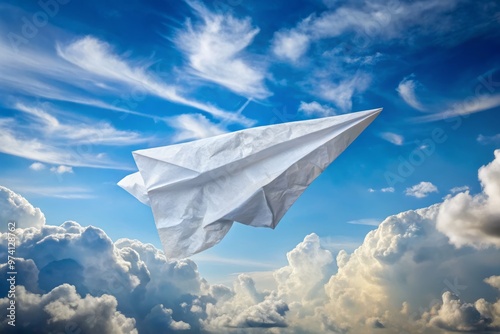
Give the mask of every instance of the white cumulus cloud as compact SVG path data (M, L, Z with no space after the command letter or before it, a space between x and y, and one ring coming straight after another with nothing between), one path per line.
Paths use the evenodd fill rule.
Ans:
M314 101L308 103L303 101L301 101L298 110L308 116L316 116L323 117L336 115L336 113L334 109L326 105L322 105L318 102Z
M26 332L35 332L49 328L53 331L62 332L83 332L129 334L139 333L135 327L135 320L124 316L123 314L116 310L117 302L113 296L105 294L97 297L87 295L82 298L76 291L73 285L63 284L42 295L29 292L24 286L19 286L16 291L16 300L18 311L22 315L18 318L30 319L21 323L17 320L16 328L20 328ZM0 307L5 310L9 304L9 298L0 298Z
M55 173L57 174L72 173L73 173L73 171L72 167L63 165L60 165L56 167L52 167L51 166L50 171Z
M32 227L41 228L45 223L45 217L41 210L32 206L25 198L20 195L15 193L9 189L2 186L0 186L0 219L2 222L0 226L0 231L4 232L7 231L7 222L11 221L15 222L15 226L18 228L27 228Z
M42 163L38 162L36 162L32 163L29 167L31 169L35 171L38 171L43 170L47 167Z
M476 247L482 247L495 246L500 249L500 150L495 150L495 159L489 164L479 169L479 178L483 187L483 192L474 196L470 195L467 190L445 200L440 211L437 224L437 228L450 238L450 242L459 247L469 245Z
M426 197L430 194L436 192L438 192L438 188L433 184L430 182L422 181L420 183L408 188L404 191L407 196L412 196L418 198L422 198Z

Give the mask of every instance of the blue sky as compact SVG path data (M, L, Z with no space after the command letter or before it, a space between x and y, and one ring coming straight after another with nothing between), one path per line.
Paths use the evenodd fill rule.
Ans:
M229 0L200 2L164 1L60 1L48 8L35 2L4 1L0 2L0 160L0 183L27 198L34 206L42 208L49 224L58 225L68 220L101 228L114 240L130 237L161 247L150 210L115 184L136 168L130 151L191 140L254 126L294 121L381 107L385 109L365 132L318 178L288 212L275 231L236 225L219 245L194 257L205 278L221 282L234 272L270 270L286 264L285 253L314 231L325 247L354 249L371 229L389 215L438 203L456 187L469 187L472 194L481 191L477 176L478 168L493 160L493 150L500 145L498 115L500 104L500 5L495 1L395 1L386 6L377 1L276 1L256 2Z

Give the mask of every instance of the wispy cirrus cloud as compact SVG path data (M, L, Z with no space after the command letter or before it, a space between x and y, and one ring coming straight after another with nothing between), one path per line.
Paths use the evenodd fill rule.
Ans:
M377 0L370 0L361 2L341 4L318 14L313 13L298 22L296 26L290 29L283 29L276 32L274 36L272 49L275 55L281 59L289 61L293 63L307 52L311 44L323 39L335 38L347 34L354 34L359 37L354 40L363 48L384 41L393 40L412 28L414 38L430 35L439 36L450 30L450 26L444 21L439 21L444 16L448 16L450 11L457 6L458 1L454 0L439 1L435 0L426 0L415 2L396 2L388 6L386 2Z
M451 106L445 109L445 111L422 116L412 118L410 121L414 123L421 123L432 122L455 117L462 117L471 114L489 110L496 108L500 106L500 94L494 94L490 95L485 94L467 98L461 101L454 102Z
M174 116L168 119L167 120L167 124L176 130L173 140L174 142L178 142L188 140L205 138L225 133L228 132L222 126L213 123L203 115L199 114L181 114L183 115Z
M297 62L306 52L309 47L310 42L310 37L305 33L299 31L299 29L292 29L290 30L284 30L276 32L273 39L272 44L272 51L279 59L286 60L292 62Z
M133 104L122 100L123 92L140 92L144 95L153 95L172 103L187 106L207 113L226 122L237 123L247 126L253 125L255 122L239 114L224 110L214 105L191 98L178 85L164 83L164 72L159 75L151 67L153 60L135 59L117 54L111 44L91 36L86 36L69 41L58 41L53 47L31 43L16 51L10 47L8 42L0 37L0 91L15 96L39 97L56 101L69 102L100 109L106 109L153 119L160 119L164 115L154 115L135 110ZM44 27L49 30L54 28Z
M477 142L483 145L494 144L499 144L500 142L500 134L497 134L489 136L479 134L476 140L477 140Z
M368 87L371 81L371 77L369 74L360 72L353 75L349 78L342 79L339 81L334 81L324 78L310 80L309 84L311 88L311 93L331 102L344 112L351 111L354 95L364 92Z
M186 97L181 94L179 87L166 84L152 72L148 71L148 64L144 65L134 64L125 60L114 52L110 44L100 40L91 36L87 36L69 43L59 43L56 48L57 53L60 57L102 80L120 83L129 87L136 88L171 102L191 107L208 113L217 118L249 126L255 123L241 115L222 110L212 105L200 102Z
M456 194L456 193L468 191L470 190L469 186L465 185L463 186L459 186L451 188L450 191L452 194Z
M409 105L414 108L422 111L426 109L424 107L416 96L416 90L420 83L415 79L413 74L404 78L399 84L396 90L399 94L402 99Z
M33 170L42 169L42 163L72 167L110 168L128 170L132 168L116 162L99 153L82 149L82 145L91 145L96 148L100 146L124 146L146 142L152 139L133 131L120 130L106 122L96 122L81 116L69 114L63 111L52 108L49 104L29 105L17 101L12 108L20 113L20 117L12 118L0 118L0 139L2 143L0 147L0 152L36 161L32 166ZM66 120L61 121L60 117Z
M42 187L30 186L22 186L14 188L17 191L38 196L45 197L57 198L62 199L72 199L76 200L96 198L95 192L90 189L82 187L77 187L47 186Z
M385 132L380 134L380 137L385 140L395 145L399 146L403 145L404 141L404 137L401 135L391 132Z
M204 80L218 84L246 97L260 99L270 96L271 92L264 86L265 72L262 65L245 57L245 49L252 43L255 36L259 33L259 29L252 26L250 18L239 19L228 13L223 14L210 12L202 3L195 1L186 1L201 21L200 23L193 23L191 19L186 21L184 29L180 30L174 38L175 44L186 56L188 63L188 73Z
M44 197L64 199L75 199L75 200L96 198L95 192L90 188L78 185L65 186L61 185L54 185L26 184L25 180L17 179L0 179L0 184L5 185L17 192L27 195L33 195L37 197ZM1 185L0 188L4 188Z
M73 144L80 143L88 143L104 145L123 146L145 142L151 139L143 136L137 132L131 131L118 130L108 122L98 121L92 120L75 114L71 114L51 107L48 103L37 105L28 105L19 102L14 105L14 109L23 113L30 122L28 127L36 130L45 137L49 137L56 139L66 140ZM27 127L22 125L18 127Z
M361 219L348 221L347 223L350 224L359 225L378 226L381 222L381 220L380 219L372 218L367 218L365 219Z
M393 193L395 192L395 188L393 187L385 187L387 188L382 188L378 191L385 193ZM377 190L372 188L368 188L368 192L373 193L377 192Z
M35 160L51 164L59 164L68 165L76 167L82 167L103 168L127 170L133 170L132 166L128 166L108 160L97 154L93 154L79 151L77 146L69 146L65 143L56 143L20 134L10 128L10 124L0 120L0 140L3 144L0 148L0 152L11 155L24 158L31 160Z
M16 96L23 95L31 97L36 97L79 104L96 108L105 109L127 113L132 113L144 116L149 116L112 103L106 102L102 95L103 91L113 94L119 94L117 87L106 85L100 80L95 80L94 76L71 64L60 59L51 48L41 47L31 43L25 48L14 51L7 42L0 38L0 47L2 51L0 55L0 92Z

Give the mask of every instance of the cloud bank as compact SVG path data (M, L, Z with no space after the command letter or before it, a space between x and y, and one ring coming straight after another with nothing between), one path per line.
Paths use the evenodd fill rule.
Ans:
M100 229L92 226L84 227L70 221L58 226L44 224L43 214L17 195L2 187L2 213L7 212L20 222L27 217L34 221L17 230L18 246L16 251L18 276L17 299L19 307L18 327L26 331L63 331L69 329L105 333L155 333L161 328L164 332L266 333L372 333L379 329L386 333L496 332L500 330L500 260L498 256L499 236L492 223L497 214L500 184L500 151L496 150L494 161L478 170L483 192L472 197L467 190L449 197L442 203L388 217L366 236L362 244L352 254L342 250L335 254L322 247L319 236L312 233L287 254L288 265L273 271L276 289L259 291L253 279L244 273L238 276L232 287L210 283L201 277L196 264L188 259L176 261L169 260L154 246L135 240L121 239L114 242ZM1 281L0 286L0 330L6 330L7 282ZM0 256L6 257L6 238L0 238ZM0 273L6 274L6 265L0 265Z

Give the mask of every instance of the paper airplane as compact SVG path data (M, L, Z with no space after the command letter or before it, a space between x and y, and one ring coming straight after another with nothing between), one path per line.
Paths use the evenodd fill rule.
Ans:
M259 227L275 228L285 213L317 176L351 144L354 140L378 115L382 109L376 109L337 116L257 127L185 143L135 151L133 155L139 171L124 178L118 184L142 202L151 206L154 218L165 253L168 258L183 258L202 251L215 245L225 236L234 222Z

